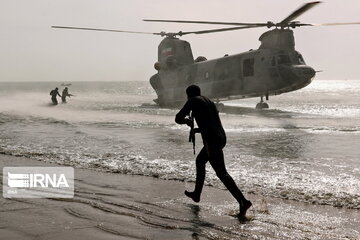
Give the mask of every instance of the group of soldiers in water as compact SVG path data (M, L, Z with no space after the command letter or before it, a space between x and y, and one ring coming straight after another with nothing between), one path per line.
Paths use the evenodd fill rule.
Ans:
M58 104L57 97L57 96L61 97L62 101L62 103L66 103L66 97L70 97L75 95L73 95L68 93L68 89L66 86L62 92L62 95L60 95L57 86L55 89L50 92L51 98L53 104L56 105Z

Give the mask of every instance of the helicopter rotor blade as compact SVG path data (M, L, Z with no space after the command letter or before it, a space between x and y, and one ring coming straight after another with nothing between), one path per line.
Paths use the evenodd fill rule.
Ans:
M360 22L345 22L347 23L343 22L345 23L329 23L313 24L308 24L311 26L331 26L346 25L356 25L360 24Z
M223 25L248 26L267 26L267 23L248 23L230 22L222 22L204 21L198 21L180 20L159 20L147 19L143 19L143 21L152 22L160 22L179 23L187 23L206 24L210 24Z
M89 28L78 27L60 26L52 26L52 28L66 29L79 30L99 31L114 32L130 33L141 34L147 34L165 36L170 36L174 37L178 35L179 36L190 34L202 34L218 32L229 31L243 29L251 28L264 27L262 26L242 26L238 27L226 28L214 29L197 31L183 32L181 31L177 33L168 33L162 32L158 33L144 32L128 31L120 30L107 29Z
M185 32L179 32L179 34L180 36L190 34L203 34L219 32L230 31L244 29L253 28L264 27L262 26L241 26L241 27L223 28L216 29L204 30L199 31Z
M280 22L280 24L285 24L290 22L301 15L305 12L307 11L316 5L322 2L320 1L316 1L314 2L310 2L305 4L296 10L291 14Z
M50 26L53 28L66 29L81 30L98 31L115 32L131 33L138 34L145 34L158 35L162 35L162 33L157 33L145 32L129 31L119 30L107 29L89 28L78 27L60 26Z

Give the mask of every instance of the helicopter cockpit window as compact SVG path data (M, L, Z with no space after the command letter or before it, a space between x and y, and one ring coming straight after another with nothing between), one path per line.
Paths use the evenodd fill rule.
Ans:
M298 60L300 64L305 64L305 62L301 54L298 55Z
M289 56L287 55L278 55L278 59L277 60L278 64L291 64L291 61Z
M246 77L250 76L254 76L254 58L250 58L252 59L245 59L243 63L243 76Z

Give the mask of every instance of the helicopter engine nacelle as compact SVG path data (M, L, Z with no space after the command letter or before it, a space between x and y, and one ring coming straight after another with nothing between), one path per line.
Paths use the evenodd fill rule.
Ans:
M156 63L157 66L154 65L155 69L159 71L161 69L160 71L173 70L181 66L192 64L194 63L194 61L190 45L188 42L179 39L174 37L167 37L159 44L158 51L158 64Z
M261 35L259 39L261 42L260 49L277 49L291 51L295 51L295 43L294 38L293 31L289 29L276 29L265 32Z

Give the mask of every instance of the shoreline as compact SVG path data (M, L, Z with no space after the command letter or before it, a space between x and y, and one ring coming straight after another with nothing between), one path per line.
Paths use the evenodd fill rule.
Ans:
M243 193L254 203L254 207L248 211L248 215L255 218L251 222L241 223L235 218L230 216L238 211L236 202L227 191L204 185L203 195L200 204L193 204L183 193L185 189L191 190L195 184L173 180L165 180L144 176L123 174L75 168L75 197L71 199L4 199L1 195L0 202L1 209L0 216L0 235L2 239L63 239L71 237L79 239L198 239L303 239L317 237L316 239L331 239L341 231L340 235L347 239L360 239L360 210L336 208L330 206L316 205L287 200L276 199ZM43 162L27 158L0 154L0 168L14 166L62 166L57 164Z

